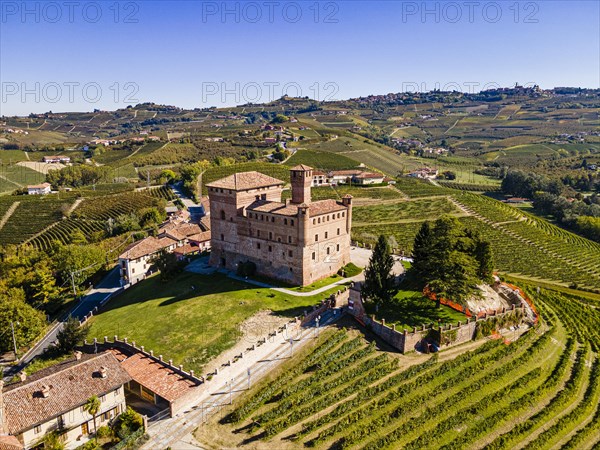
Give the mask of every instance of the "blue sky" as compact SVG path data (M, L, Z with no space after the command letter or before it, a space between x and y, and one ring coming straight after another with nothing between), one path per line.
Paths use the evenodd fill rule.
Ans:
M479 90L486 87L533 83L545 88L560 86L600 87L600 7L597 1L400 2L388 1L286 2L116 1L81 2L71 7L68 2L28 2L0 0L0 78L1 84L0 115L24 115L31 112L115 109L134 103L150 101L190 108L268 101L285 93L320 99L343 98L402 91L441 89Z

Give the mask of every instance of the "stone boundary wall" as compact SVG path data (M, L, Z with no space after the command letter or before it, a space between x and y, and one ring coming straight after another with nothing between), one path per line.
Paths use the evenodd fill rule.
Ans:
M493 314L486 315L480 318L471 318L463 322L459 322L455 325L436 326L432 324L413 327L412 331L405 330L397 331L394 323L391 327L386 325L384 319L377 321L374 316L369 317L365 315L360 317L354 313L360 310L355 299L353 308L355 312L350 310L351 314L367 327L371 329L375 334L402 353L406 353L415 350L423 340L427 338L432 332L437 332L440 336L456 334L450 342L446 343L440 343L440 349L450 347L474 340L478 323L498 317L510 316L515 314L517 310L521 310L524 315L525 309L524 304L519 307L513 304L511 309L499 311Z
M312 311L305 313L300 325L304 326L314 320L319 315L320 315L329 309L344 307L348 302L350 291L350 286L342 286L344 287L323 300L322 300L320 304L313 306Z

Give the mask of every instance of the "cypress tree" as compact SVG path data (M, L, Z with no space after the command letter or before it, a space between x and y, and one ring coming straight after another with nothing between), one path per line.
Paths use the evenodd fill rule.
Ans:
M394 261L389 244L385 236L381 235L372 253L368 266L365 270L365 280L362 293L377 304L381 304L390 300L394 294L394 276L392 272Z

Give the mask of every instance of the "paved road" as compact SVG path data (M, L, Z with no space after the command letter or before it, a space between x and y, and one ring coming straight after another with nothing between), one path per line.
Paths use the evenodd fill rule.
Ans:
M117 267L108 273L106 277L94 288L90 290L68 314L81 320L107 297L113 293L120 289L120 283L119 268ZM40 341L23 357L18 365L11 368L5 372L5 376L10 377L24 368L37 356L41 355L56 339L57 335L64 325L64 321L60 321L54 325Z
M189 449L201 449L200 445L194 440L192 434L194 429L206 421L208 417L220 411L221 407L234 400L248 389L248 370L251 370L251 381L253 385L280 364L289 359L291 350L288 337L293 336L294 343L293 348L294 353L317 336L318 331L314 322L311 322L296 332L282 333L271 339L268 339L266 343L234 364L221 370L214 378L199 389L198 394L188 409L172 418L162 420L150 426L148 432L151 438L142 446L142 450L149 450L171 448L178 450ZM321 327L325 328L340 318L341 310L330 310L323 313L321 320Z

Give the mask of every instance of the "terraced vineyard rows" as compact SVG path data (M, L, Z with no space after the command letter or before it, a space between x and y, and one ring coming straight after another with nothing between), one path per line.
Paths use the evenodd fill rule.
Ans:
M105 221L109 218L115 218L121 215L135 212L148 207L158 206L161 201L157 198L153 197L142 192L130 192L94 199L87 199L82 202L72 215L75 218L85 219L95 221Z
M24 196L20 196L16 198L12 196L0 199L0 204L10 206L15 201L20 201L19 205L8 219L0 231L0 245L14 244L18 244L28 239L62 218L61 206L65 204L69 205L73 203L73 198L67 199L61 199L54 197L36 198Z
M25 242L39 249L44 250L48 249L55 242L59 242L63 244L67 244L71 242L71 235L76 230L81 230L86 237L86 238L90 238L93 233L104 229L104 223L100 221L90 221L83 219L67 219L61 221L50 227L38 235Z
M469 224L478 229L493 242L498 267L502 270L542 278L577 284L580 286L600 289L600 244L583 238L521 211L483 196L473 194L463 193L453 196L457 204L473 214L472 218L467 219Z
M335 449L381 449L468 448L509 449L590 448L600 443L599 427L600 371L599 348L600 312L580 299L545 290L527 289L543 314L541 323L507 346L502 340L489 340L473 350L439 363L438 355L430 357L423 355L415 365L415 357L394 356L378 351L374 343L369 343L356 331L331 331L322 336L320 342L311 353L288 363L279 376L265 381L246 394L226 417L205 432L200 428L196 437L207 442L215 432L223 439L219 444L242 448L250 442L253 448L308 447Z

